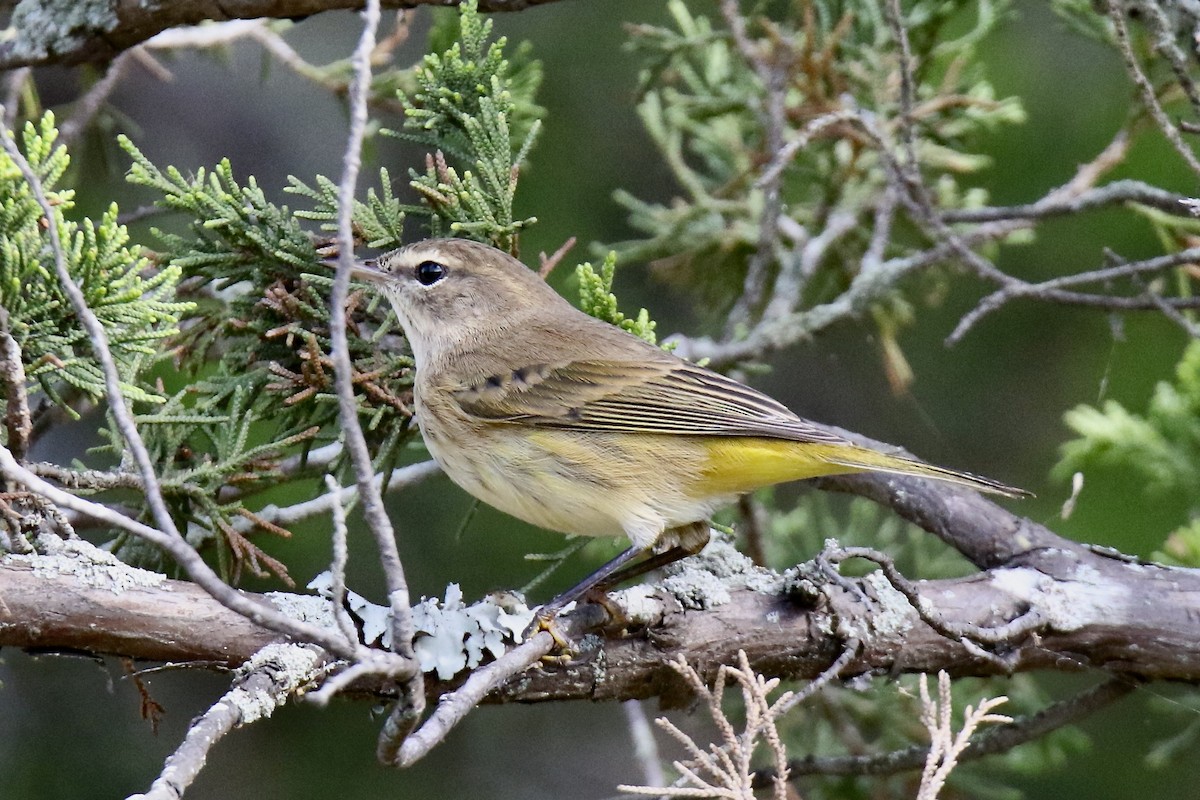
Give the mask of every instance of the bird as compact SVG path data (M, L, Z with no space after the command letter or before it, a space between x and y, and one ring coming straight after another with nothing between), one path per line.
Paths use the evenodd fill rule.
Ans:
M648 569L700 551L708 540L710 515L743 494L774 484L836 474L880 472L944 481L988 493L1021 498L1029 493L989 479L861 445L803 418L760 391L673 354L573 306L535 272L508 253L474 240L440 238L416 242L354 265L352 276L373 286L393 307L415 360L414 413L428 451L452 481L479 500L528 523L565 534L628 538L629 547L586 579L542 607L540 618L549 620L568 603Z

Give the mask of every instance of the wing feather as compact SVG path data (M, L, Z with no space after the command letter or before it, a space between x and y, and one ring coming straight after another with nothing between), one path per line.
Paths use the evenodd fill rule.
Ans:
M776 401L739 382L680 360L640 362L628 361L579 360L562 363L532 365L505 375L493 375L453 393L465 413L484 421L517 423L549 428L659 434L768 437L807 442L846 444L845 440L802 419Z

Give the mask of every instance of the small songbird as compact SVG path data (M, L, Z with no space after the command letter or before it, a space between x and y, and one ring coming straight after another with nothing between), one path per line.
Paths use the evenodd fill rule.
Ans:
M872 471L932 478L1002 495L1020 496L1026 493L987 479L860 446L804 420L771 398L739 382L686 361L571 306L537 274L503 251L469 240L436 239L419 242L355 265L354 276L373 284L393 305L416 360L414 391L416 417L429 452L456 484L486 503L527 522L567 534L627 537L633 546L575 588L549 604L548 616L594 587L606 584L643 552L657 565L699 551L707 541L709 515L741 494L773 484L833 474Z

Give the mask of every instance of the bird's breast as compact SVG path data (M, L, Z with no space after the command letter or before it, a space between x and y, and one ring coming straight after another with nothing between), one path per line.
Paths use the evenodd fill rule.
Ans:
M417 418L429 451L455 483L482 501L531 524L564 533L593 536L628 536L638 546L649 547L665 529L703 520L728 497L694 496L693 485L705 455L704 447L687 437L554 429L511 423L481 421L456 412L451 401L441 402L417 395Z

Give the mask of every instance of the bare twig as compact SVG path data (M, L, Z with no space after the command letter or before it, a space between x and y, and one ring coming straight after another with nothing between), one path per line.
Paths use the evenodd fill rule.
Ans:
M318 66L304 59L275 28L272 20L264 18L231 20L197 27L171 29L158 34L146 42L144 47L157 50L200 49L223 47L243 39L253 40L281 65L299 76L336 95L346 95L350 89L350 82L343 75L340 61L330 65ZM408 30L407 16L400 14L394 31L375 48L372 54L372 63L378 63L391 57L392 51L407 38ZM371 93L368 98L370 106L398 113L403 112L403 105L392 93Z
M899 0L887 0L884 4L884 15L893 36L900 50L899 69L900 75L900 106L899 127L906 160L900 165L902 171L912 182L913 186L924 188L920 175L916 149L916 136L913 124L915 97L914 68L912 52L904 24Z
M948 344L957 343L981 320L1013 299L1024 298L1057 303L1112 310L1137 310L1144 309L1161 310L1165 305L1174 309L1200 307L1200 300L1194 297L1172 298L1142 294L1135 296L1103 295L1070 291L1064 288L1089 283L1104 282L1162 272L1200 260L1200 248L1191 248L1179 252L1055 278L1039 283L1030 283L1017 279L1008 279L1003 288L987 296L960 320L947 339Z
M231 521L231 526L240 533L245 533L263 524L280 526L286 528L303 520L331 512L337 503L346 504L358 497L357 485L340 487L336 495L326 494L288 506L269 504L254 512L254 519L242 517ZM130 489L142 491L144 487L139 475L117 471L76 470L54 464L39 462L28 465L29 470L40 477L52 480L62 487L74 491L96 492L114 489ZM389 493L399 491L440 473L440 468L432 459L394 469L390 474L377 473L372 481L381 490L385 484ZM298 455L282 461L277 469L282 476L293 476L302 470L325 468L341 450L340 443L313 450L313 460L305 463ZM229 503L241 498L247 493L242 487L226 487L219 495L219 502Z
M340 487L336 494L326 493L310 500L283 507L269 505L255 512L256 516L270 523L286 527L304 519L330 512L338 503L345 504L358 495L359 490L357 486ZM433 460L394 469L386 478L388 492L398 491L421 481L440 472L440 468ZM373 475L372 484L377 492L381 491L385 478L383 473ZM233 525L241 531L254 525L249 521L235 520Z
M992 728L975 738L959 757L960 762L973 760L1008 751L1020 745L1040 738L1059 728L1075 723L1123 698L1135 690L1138 684L1126 678L1115 678L1054 704L1034 714L1018 718L1008 724ZM918 769L925 763L930 748L922 744L886 753L855 756L812 756L788 761L792 775L882 775ZM765 786L771 772L764 769L755 786Z
M840 677L842 671L857 657L861 643L856 639L851 638L844 644L841 654L825 669L802 689L783 702L780 707L780 714L786 713L809 699L822 690L829 684Z
M134 795L129 800L179 800L204 766L212 748L234 729L268 717L290 697L303 689L319 676L322 657L318 650L296 645L271 644L264 648L240 670L233 687L202 715L193 721L182 743L166 761L163 770L144 795Z
M8 73L5 79L5 94L3 100L5 110L2 118L4 126L10 130L14 129L19 112L19 107L22 93L26 91L27 85L31 77L32 71L29 67L21 67Z
M791 263L782 267L773 287L770 299L763 314L764 319L782 317L794 311L800 302L803 291L809 284L832 247L857 227L857 216L847 211L835 210L829 217L820 233L809 238L802 246L798 255Z
M977 647L971 649L969 642L983 643L988 645L1013 644L1017 640L1028 635L1046 623L1046 619L1034 609L1003 625L992 627L984 627L972 624L963 624L948 620L930 606L922 596L916 584L901 574L891 558L880 551L865 547L837 547L823 552L822 557L835 564L851 558L862 558L878 565L889 584L903 595L917 613L921 620L940 633L967 646L974 652L985 657L995 657L990 654L979 653Z
M330 572L331 578L331 603L334 616L339 628L348 641L357 643L358 639L357 630L345 607L347 592L345 574L348 558L347 531L344 507L339 499L340 495L340 488L332 475L326 475L325 479L328 495L332 500L332 555Z
M767 564L766 552L764 542L764 527L766 520L766 512L761 503L751 493L740 497L737 502L737 510L741 520L740 528L745 540L744 549L747 554L756 565L763 566Z
M945 211L942 218L951 223L984 222L1019 219L1042 219L1075 214L1097 208L1126 203L1134 203L1155 208L1176 216L1194 218L1194 214L1188 204L1189 198L1136 180L1123 179L1067 197L1058 196L1053 192L1033 203L1003 207L986 207Z
M122 53L110 62L104 75L81 97L75 101L71 116L64 120L59 127L59 140L62 144L70 146L83 133L117 86L137 52L133 49Z
M338 259L331 301L331 356L335 372L335 386L344 441L356 475L365 521L375 541L384 573L391 615L392 648L407 659L412 659L413 628L407 582L398 550L395 532L384 508L379 490L374 481L374 468L358 418L358 406L353 387L353 366L349 356L346 305L353 259L354 238L352 220L355 189L361 162L361 151L367 120L367 100L371 79L371 60L381 13L379 0L368 0L363 16L363 30L353 55L354 77L350 92L350 126L338 190L337 237ZM396 705L381 735L403 738L421 716L424 702L423 680L419 669L405 674L405 697Z
M676 345L676 354L692 360L708 359L710 366L718 368L758 358L814 335L847 318L859 315L906 277L930 266L951 260L957 253L949 243L944 243L912 255L883 262L874 269L861 269L847 289L831 301L778 318L765 318L742 339L718 342L709 339L674 336L668 339ZM1027 225L1020 222L986 224L961 238L966 244L977 244L1002 238Z
M768 167L756 185L764 193L756 248L748 264L742 291L730 312L725 327L727 334L735 334L741 326L745 325L762 304L766 290L768 267L774 261L779 219L782 209L782 169L771 169L784 148L783 136L787 123L785 103L789 72L789 59L779 42L768 56L764 44L752 42L747 34L746 21L740 10L738 0L721 0L720 8L738 51L753 70L763 86L765 107L759 110L764 136L763 148L768 157Z
M576 244L576 237L572 236L565 241L551 255L547 256L544 252L539 254L539 275L544 279L546 279L566 255Z
M643 774L643 785L653 787L661 787L666 785L665 778L657 745L649 719L642 701L636 700L628 700L621 703L631 737L635 758Z
M1109 17L1113 24L1118 47L1123 57L1128 73L1140 92L1145 107L1159 129L1192 171L1200 177L1200 161L1191 147L1184 141L1177 127L1164 110L1150 81L1144 72L1133 49L1125 19L1126 9L1119 0L1106 0L1106 6Z
M424 756L437 744L490 692L513 676L523 671L549 653L555 645L554 638L547 631L542 631L493 662L474 671L458 690L441 698L436 709L419 729L408 735L398 749L390 753L381 754L381 760L407 767ZM399 742L400 736L381 737L381 741Z
M1153 290L1147 289L1145 296L1155 303L1165 317L1175 323L1185 331L1190 338L1200 338L1200 325L1183 314L1166 299Z
M6 400L5 423L8 447L18 461L24 461L27 455L32 431L32 421L29 408L25 374L20 347L10 332L9 316L6 309L0 307L0 379L3 383Z

